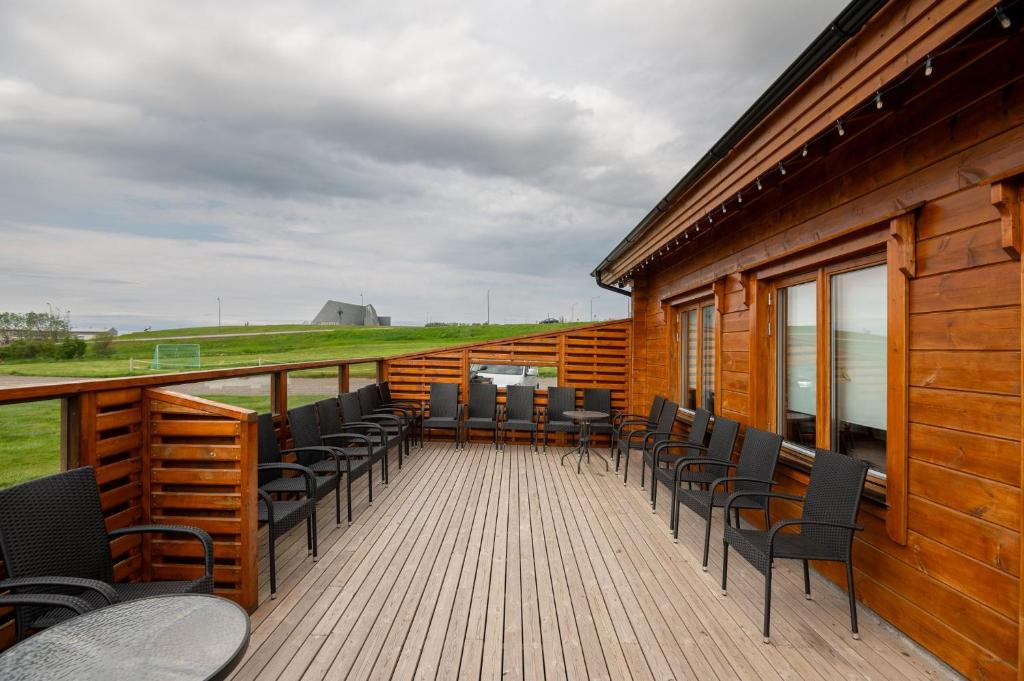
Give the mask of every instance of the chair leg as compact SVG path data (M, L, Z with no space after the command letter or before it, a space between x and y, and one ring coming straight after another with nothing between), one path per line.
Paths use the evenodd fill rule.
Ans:
M677 502L678 483L673 480L672 498L670 512L670 530L674 530L677 522L678 507Z
M275 527L273 521L268 524L268 544L269 546L268 557L270 577L270 599L276 599L276 573L275 550Z
M721 595L723 596L727 596L727 585L728 563L729 546L727 541L723 540L722 574Z
M368 484L368 501L371 506L373 502L373 492L372 477L374 476L367 474Z
M857 621L857 614L855 588L853 574L852 561L846 560L846 566L848 589L848 593L850 608L852 638L856 639L860 639Z
M704 545L703 552L702 571L707 572L711 528L712 522L713 508L709 508L706 518L706 523Z
M641 459L640 488L644 489L645 485L646 463L646 451L642 449L641 454Z
M352 508L352 497L351 478L351 474L346 474L347 520L348 524L351 525L353 517ZM368 477L372 477L372 475Z
M306 520L307 540L307 555L312 555L313 551L313 546L312 537L311 514L307 514Z
M546 428L543 434L543 452L546 453L547 449L548 433Z
M809 575L809 560L803 560L803 569L805 592L805 597L807 600L811 600L810 578Z
M772 568L769 564L765 577L764 613L763 624L763 643L770 643L770 615L771 599L772 577Z
M318 531L316 513L316 502L315 499L310 501L311 510L310 515L310 524L311 534L310 541L312 548L312 552L313 562L317 562L318 558L318 540L317 533Z
M628 481L628 469L630 458L630 451L628 447L624 454L623 473L623 483L625 487Z
M336 526L340 527L341 523L341 510L340 487L340 478L335 480L335 488Z
M651 471L652 471L651 482L651 503L652 513L656 513L657 495L657 485L656 470L653 461Z
M678 539L680 519L680 511L681 501L677 499L674 504L675 508L675 521L673 529L673 538L675 543L678 543Z

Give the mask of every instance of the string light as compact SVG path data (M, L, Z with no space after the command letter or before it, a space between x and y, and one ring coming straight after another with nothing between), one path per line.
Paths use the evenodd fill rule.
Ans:
M721 209L723 214L727 213L726 212L726 204L723 202Z
M801 154L802 157L807 157L808 153L808 146L806 143L803 147Z
M761 179L759 176L756 181L756 186L758 190L762 190L762 186Z
M836 128L837 132L839 136L843 136L845 135L845 131L842 123L841 119L837 121Z
M924 71L924 75L927 77L931 76L933 72L933 62L930 54L926 59Z
M875 98L875 107L879 110L883 108L883 102L881 94L881 91L877 91Z
M742 194L742 192L737 192L737 194L736 199L738 204L741 204L743 199Z
M782 162L779 162L778 167L779 171L782 176L786 175L786 170Z
M996 17L1003 29L1008 29L1011 27L1012 23L1009 17L1004 12L1001 7L997 6L994 11Z

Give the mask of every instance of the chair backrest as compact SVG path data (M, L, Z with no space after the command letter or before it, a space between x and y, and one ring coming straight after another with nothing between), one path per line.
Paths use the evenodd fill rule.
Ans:
M566 421L570 420L563 413L567 411L571 411L576 409L575 400L575 388L571 387L548 387L547 419L549 422L556 421Z
M288 422L295 447L310 447L322 445L317 418L317 407L314 403L288 410Z
M363 414L370 414L376 409L380 407L381 402L379 392L375 384L370 384L358 389L357 393L361 409Z
M585 388L583 396L583 406L584 410L595 411L611 414L611 397L610 390L605 388Z
M459 384L451 383L431 383L429 417L454 418L457 416L458 393Z
M338 398L342 414L342 418L345 423L353 423L361 421L362 415L362 410L360 406L360 402L357 394L353 392L341 393Z
M771 480L774 474L783 439L781 435L764 431L756 428L747 427L736 470L735 476L757 478L763 480ZM771 488L767 483L751 482L736 482L734 486L736 491L766 491Z
M471 383L469 387L469 407L468 414L469 418L476 418L489 419L493 420L496 416L497 404L497 386L489 383Z
M321 435L329 435L341 433L341 415L339 409L338 399L335 397L331 397L315 402L320 430Z
M533 420L534 398L535 387L531 386L508 386L507 393L506 413L509 420L516 420L520 421Z
M711 415L708 410L701 408L697 408L694 413L687 437L687 441L696 444L702 445L705 439ZM689 450L686 455L692 455Z
M277 463L281 462L280 448L275 429L272 415L268 413L260 413L258 417L258 463ZM281 476L281 471L258 471L258 484L262 485Z
M709 441L707 453L708 457L722 461L731 461L739 429L739 422L723 417L717 417Z
M656 430L659 434L654 436L653 441L655 443L663 442L668 440L675 424L676 416L678 412L678 404L669 400L665 400L663 404L663 408L656 425Z
M663 411L664 405L667 399L660 395L656 395L653 399L648 418L648 422L652 424L657 424Z
M389 383L388 381L383 381L377 384L378 389L382 402L387 403L393 401L390 390Z
M0 547L8 578L54 575L95 579L113 582L113 564L93 467L83 467L19 484L0 492Z
M856 522L868 468L864 461L826 450L818 449L811 471L802 515L802 519L852 524ZM849 548L852 531L843 529L809 526L804 526L800 531L806 536L826 546L838 556L843 556Z

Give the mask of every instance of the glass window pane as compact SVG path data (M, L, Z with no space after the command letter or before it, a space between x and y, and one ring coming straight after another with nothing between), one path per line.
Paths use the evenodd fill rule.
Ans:
M883 265L834 275L831 280L832 293L833 417L833 447L838 451L867 461L873 468L885 471L887 377L886 369L887 329L886 269Z
M680 315L682 341L681 345L682 355L681 360L682 404L684 408L693 409L697 406L696 402L697 376L697 310L683 311Z
M780 434L789 441L811 447L816 445L817 349L817 300L816 283L812 281L778 290L778 318L779 408L778 422L780 426Z
M714 413L714 387L715 363L714 348L715 326L715 311L713 306L706 306L701 308L702 322L701 334L702 338L701 343L701 402L700 406Z

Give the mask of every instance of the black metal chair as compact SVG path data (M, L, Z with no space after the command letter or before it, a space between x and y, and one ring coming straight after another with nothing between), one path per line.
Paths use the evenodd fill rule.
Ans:
M420 447L423 447L423 440L422 419L423 417L422 404L409 400L402 400L393 398L388 381L381 381L377 386L381 400L381 407L386 408L392 407L407 410L412 416L412 423L418 431L419 435Z
M435 429L454 430L456 450L461 446L461 428L463 408L459 401L459 385L455 383L431 383L428 415L423 418L423 427L428 431Z
M403 464L403 453L407 455L409 451L409 440L413 426L413 415L408 409L393 406L389 407L382 407L380 395L376 385L372 384L360 388L357 392L363 419L380 423L391 434L397 434L399 442L398 458L400 470Z
M714 448L704 445L711 416L710 412L699 407L694 413L686 440L667 440L656 445L651 453L652 465L651 498L652 508L656 508L659 481L672 490L675 502L675 485L685 482L691 490L694 483L705 486L721 475L725 469L707 470L703 467L686 465L683 469L678 469L675 464L684 459L693 459L730 462L739 424L735 421L721 417L717 418L715 427L719 432L719 436L714 443ZM674 454L671 450L683 449L682 454ZM672 527L675 520L673 502Z
M469 387L469 401L466 413L466 419L463 425L465 435L467 442L471 429L481 429L493 431L493 439L495 450L498 446L499 416L499 406L497 400L497 386L489 383L471 383Z
M863 461L825 450L817 450L805 497L773 492L749 490L734 492L725 502L726 525L723 538L722 595L727 593L728 553L730 545L765 577L763 633L764 642L769 642L772 575L772 564L775 558L797 559L803 562L805 597L810 599L809 560L845 562L852 636L859 639L852 561L852 544L855 531L864 530L856 522L868 467ZM763 499L767 515L768 502L773 498L804 502L801 518L779 521L766 530L744 529L729 522L729 511L751 497ZM782 532L786 527L799 527L799 533Z
M308 552L317 561L316 492L317 477L313 471L300 464L282 461L282 455L286 450L281 450L274 427L272 414L258 415L258 494L261 502L258 507L258 522L268 524L269 562L271 599L276 598L276 540L289 530L305 520ZM281 474L287 470L299 474L292 477L286 477ZM277 493L285 495L286 499L276 498Z
M625 443L623 436L628 434L632 429L648 430L655 429L663 409L666 399L661 396L655 396L648 415L646 416L622 412L616 413L612 419L612 435L615 451L615 470L618 472L622 448Z
M575 398L576 390L572 387L549 387L547 391L548 395L548 401L543 421L543 448L546 452L549 433L562 432L574 434L580 431L579 425L573 420L565 416L564 412L576 410Z
M401 442L396 427L388 428L387 425L393 425L388 418L376 418L376 414L365 418L357 394L352 392L339 394L338 399L343 423L342 431L366 436L370 439L371 449L371 462L380 462L382 469L382 477L387 485L390 479L390 472L388 452L394 446L401 456Z
M84 607L95 608L118 602L163 594L212 593L214 561L212 537L202 529L188 526L151 524L120 528L107 532L94 468L83 467L19 484L0 491L0 553L4 561L8 578L0 582L0 590L12 591L8 604L17 606L15 634L19 641L27 629L41 629L67 619ZM202 576L191 580L115 583L110 541L120 537L144 533L164 533L190 536L200 542L203 550Z
M611 418L612 414L611 403L611 390L604 388L584 388L583 393L583 410L594 411L610 414L608 418L591 421L589 427L591 435L599 434L609 436L609 458L613 453L614 444L612 439L613 429Z
M626 459L623 469L623 480L624 486L628 481L628 471L630 451L635 448L641 450L641 471L640 484L641 490L645 485L645 477L646 465L653 462L652 454L654 447L663 442L670 440L674 434L673 430L678 410L678 404L670 400L664 400L661 413L654 427L646 430L634 429L627 432L624 444L624 452Z
M379 425L366 422L345 423L342 414L339 397L329 397L316 402L321 442L326 445L338 446L346 444L362 445L365 449L366 443L365 438L333 437L344 435L360 435L369 436L371 450L370 463L381 463L381 482L388 484L386 448L387 444L386 436ZM357 397L353 419L359 419L360 412Z
M531 436L531 446L535 452L537 449L537 441L538 423L540 416L539 409L534 406L534 398L535 388L531 386L520 386L508 386L506 404L501 429L502 449L504 445L507 431L520 432L529 432Z
M369 503L372 503L373 494L372 479L372 446L368 436L354 433L335 433L330 439L331 445L325 444L318 423L318 404L312 403L288 411L288 421L294 448L282 453L295 452L299 462L313 471L316 476L315 498L318 502L331 491L335 490L336 524L341 525L340 496L340 484L343 476L346 482L347 521L352 523L352 481L363 475L367 475ZM346 449L340 445L358 443L363 447Z
M736 474L732 476L723 475L712 481L708 490L689 490L676 487L677 508L682 503L705 519L705 535L703 551L702 570L707 570L711 526L713 509L723 507L730 494L726 487L731 483L734 491L768 492L775 483L773 477L782 443L782 436L748 426L737 463L724 463L715 465L726 469L733 468ZM764 514L766 527L769 523L767 498L753 496L737 498L732 507L737 516L740 510L761 510ZM673 536L677 542L680 520L677 510ZM681 460L676 466L680 468L687 463Z

